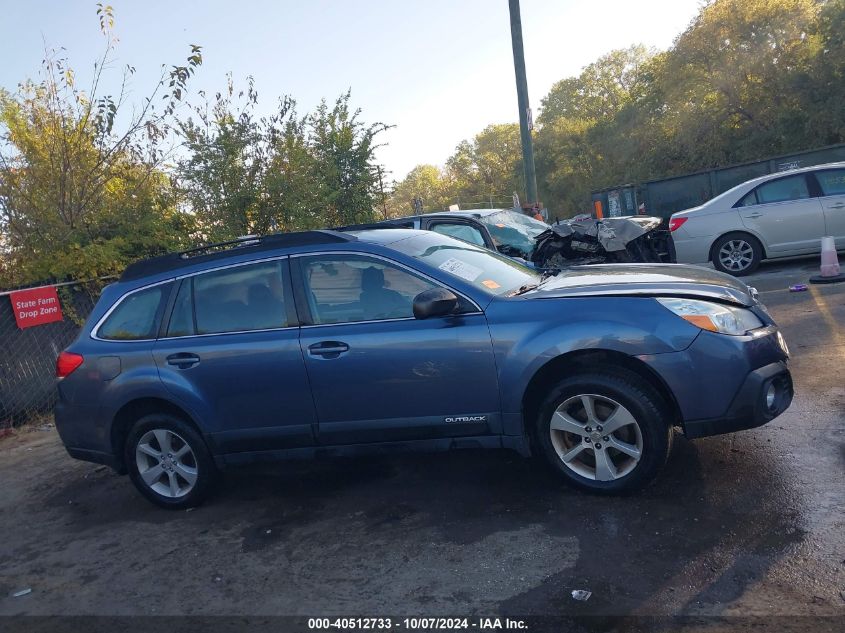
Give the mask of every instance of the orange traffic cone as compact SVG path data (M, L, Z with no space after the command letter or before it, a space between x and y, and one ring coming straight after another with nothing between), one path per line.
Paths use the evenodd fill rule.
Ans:
M821 238L821 243L822 247L821 254L821 259L820 274L810 278L810 283L832 283L845 281L845 274L842 274L833 237L826 236Z

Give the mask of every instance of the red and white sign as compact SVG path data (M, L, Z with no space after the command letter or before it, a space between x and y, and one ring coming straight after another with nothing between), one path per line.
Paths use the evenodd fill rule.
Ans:
M63 318L60 304L55 286L46 286L48 287L34 288L13 292L9 295L17 325L21 329L62 320Z

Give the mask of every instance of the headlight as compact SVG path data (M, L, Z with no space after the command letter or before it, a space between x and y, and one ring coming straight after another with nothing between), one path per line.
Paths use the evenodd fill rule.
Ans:
M754 313L746 309L698 300L678 298L658 298L657 300L665 307L684 319L702 329L732 335L742 335L749 331L763 326L762 322Z

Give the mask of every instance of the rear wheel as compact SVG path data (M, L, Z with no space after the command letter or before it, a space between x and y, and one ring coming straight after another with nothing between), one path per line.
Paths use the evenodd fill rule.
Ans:
M569 377L560 382L543 403L537 422L536 435L541 452L548 465L566 481L584 489L606 493L621 492L640 488L651 480L666 461L672 445L672 427L665 412L666 407L659 395L647 383L633 375L597 374Z
M149 500L159 506L170 509L179 509L196 506L205 499L216 475L216 468L204 441L194 428L179 418L168 414L152 414L143 417L137 421L128 434L124 456L131 480L142 494Z
M743 233L729 233L715 241L712 251L711 260L717 270L736 276L743 276L752 273L759 265L763 257L763 249L758 240L749 234Z

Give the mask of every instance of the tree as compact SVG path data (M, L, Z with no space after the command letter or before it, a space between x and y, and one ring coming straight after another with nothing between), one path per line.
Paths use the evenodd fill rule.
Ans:
M553 211L552 215L560 215L563 208L572 213L589 212L588 200L591 186L594 181L593 172L594 155L587 136L591 123L575 118L562 117L545 124L538 133L535 146L537 171L540 176L538 185L542 197L553 202L546 205Z
M445 177L447 189L456 203L471 207L509 204L512 192L522 190L521 154L520 132L518 124L495 124L487 127L474 137L472 141L465 141L458 145L453 155L446 161Z
M679 153L688 159L676 167L682 169L709 167L801 147L816 134L808 128L806 113L800 108L800 98L794 83L806 74L819 49L820 37L812 31L821 5L814 0L719 0L703 8L690 27L677 40L669 56L661 81L666 97L666 114L673 122Z
M679 174L845 141L845 80L845 47L841 28L845 18L845 0L717 0L707 3L669 50L655 54L638 47L612 52L584 69L579 76L558 81L544 100L536 139L538 180L543 198L562 215L588 209L590 190Z
M360 119L360 110L351 110L349 91L340 96L330 109L324 100L313 113L299 118L294 100L286 96L281 98L274 114L267 118L254 115L259 96L250 77L246 91L236 91L230 77L226 91L216 94L211 102L193 106L191 118L180 123L179 132L185 141L185 154L178 164L177 173L180 189L208 239L225 241L242 235L345 225L373 220L378 185L378 167L374 157L377 136L389 126L382 124L365 124Z
M614 116L626 106L638 92L643 78L643 71L654 52L641 45L635 45L625 49L615 50L601 57L595 62L585 67L579 76L563 79L552 86L549 93L541 102L541 113L537 120L541 125L562 117L585 120L597 120Z
M451 203L451 199L448 189L448 183L444 175L438 167L431 165L418 165L399 183L395 185L389 201L388 209L390 217L400 217L414 214L414 198L420 198L425 209L430 210L437 209L441 210L447 208Z
M201 225L205 237L213 241L220 241L257 232L270 224L268 207L272 204L265 192L267 163L273 151L272 138L275 126L285 119L292 107L291 103L285 99L278 114L268 120L256 117L253 110L259 99L252 78L248 78L248 89L235 95L234 83L229 75L226 90L216 94L211 104L206 103L192 108L196 121L192 117L178 123L178 131L184 140L186 156L179 162L177 173L182 192ZM245 104L236 102L245 95Z
M126 264L140 256L155 254L174 246L190 232L190 219L177 211L169 180L159 169L169 153L165 143L172 117L186 90L187 81L202 62L201 47L193 45L185 66L162 67L161 78L139 110L125 114L127 80L135 73L132 67L125 68L118 96L99 94L104 71L113 64L116 40L113 33L114 19L111 7L98 5L97 13L106 42L104 54L97 60L89 90L79 89L75 73L67 61L48 49L43 64L42 82L25 81L16 94L0 93L0 196L0 228L2 232L4 284L19 284L47 278L86 279L119 272Z
M332 108L323 100L314 113L307 118L310 145L314 159L320 199L324 206L323 220L330 226L365 222L373 219L378 181L374 153L378 146L376 140L378 135L390 127L382 123L366 124L360 120L361 109L354 110L350 108L351 90L336 99Z
M800 101L799 109L806 115L806 128L813 131L819 145L827 145L841 142L845 137L845 116L843 112L845 99L845 12L845 0L829 0L822 5L818 19L811 29L811 35L819 41L807 73L793 81L792 89Z

